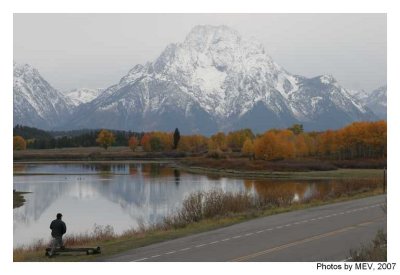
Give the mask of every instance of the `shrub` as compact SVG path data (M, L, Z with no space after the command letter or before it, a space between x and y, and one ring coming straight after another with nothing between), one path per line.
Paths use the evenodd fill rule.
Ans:
M257 197L253 197L248 193L235 193L227 192L218 189L205 192L196 192L191 194L184 200L182 208L178 212L177 214L164 218L164 222L167 226L175 228L184 227L193 222L197 222L203 219L219 217L237 213L242 213L264 207L263 200L261 200Z
M206 156L208 158L221 159L225 159L226 157L222 151L218 148L217 149L209 151Z
M374 239L371 243L367 245L363 245L360 249L356 250L350 250L351 261L358 262L365 261L372 262L376 261L383 262L387 262L387 235L381 230L379 230L376 235Z
M13 139L13 149L16 150L25 150L27 145L27 144L24 138L20 136L14 136Z

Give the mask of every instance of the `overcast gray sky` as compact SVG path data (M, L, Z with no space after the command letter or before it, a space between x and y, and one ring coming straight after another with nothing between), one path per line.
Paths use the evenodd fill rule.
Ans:
M193 26L201 24L226 25L238 30L244 37L254 37L263 43L269 55L289 72L309 77L325 74L332 74L345 88L372 90L386 83L386 71L387 39L386 14L14 14L14 60L21 63L28 63L39 69L43 77L54 87L62 91L80 87L95 88L103 88L115 84L136 64L155 60L169 43L182 42Z

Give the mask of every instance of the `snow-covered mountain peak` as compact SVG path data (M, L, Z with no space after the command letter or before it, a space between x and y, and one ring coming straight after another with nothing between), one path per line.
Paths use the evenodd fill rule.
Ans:
M78 106L81 104L87 103L93 100L99 96L104 89L100 88L95 89L83 88L77 88L63 93L67 96L74 106Z
M18 63L14 62L13 66L13 70L14 80L18 80L18 78L22 77L27 79L30 78L36 78L40 77L40 74L38 70L30 65L25 63Z
M199 26L195 26L187 36L184 42L176 46L193 58L197 65L212 65L216 67L220 70L225 70L254 56L260 57L260 55L265 59L270 59L265 53L263 45L255 39L244 38L235 30L224 25L220 26L201 25Z
M22 64L14 63L13 95L14 107L13 116L14 114L14 124L20 124L44 128L46 129L54 127L64 119L70 115L72 111L72 107L66 97L54 88L42 77L37 69L28 64Z
M189 47L197 51L203 52L207 50L211 47L214 47L223 44L229 44L233 45L235 44L239 44L242 38L239 33L235 30L223 25L219 26L203 25L199 25L192 28L192 29L186 37L183 43L186 47Z
M354 94L354 97L358 100L363 104L372 110L378 117L382 119L386 119L387 117L387 86L385 85L371 91L363 91L363 90Z
M332 75L328 74L324 74L324 75L319 76L319 78L321 82L321 83L326 84L333 84L337 83L337 81Z
M235 99L240 94L238 85L243 85L250 80L257 82L259 87L251 89L242 87L242 91L247 93L246 98L253 98L250 108L262 97L259 90L267 81L269 90L275 89L286 97L296 86L296 79L290 75L267 55L262 44L254 39L242 38L238 32L226 26L195 26L187 36L183 43L170 44L154 63L143 66L136 66L121 80L125 83L133 82L148 76L147 80L153 79L166 80L176 84L191 97L195 99L209 114L221 117L228 117L236 113L243 113L243 110L238 110L239 106L233 106Z
M387 85L383 85L385 86L382 86L370 92L371 96L372 94L377 95L385 95L386 97L387 89Z

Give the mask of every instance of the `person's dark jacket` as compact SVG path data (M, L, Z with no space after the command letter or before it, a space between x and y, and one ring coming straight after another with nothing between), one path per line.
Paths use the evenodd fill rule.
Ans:
M53 231L51 233L52 237L62 237L62 235L66 233L66 224L60 219L55 219L57 220L53 220L50 225L50 229Z

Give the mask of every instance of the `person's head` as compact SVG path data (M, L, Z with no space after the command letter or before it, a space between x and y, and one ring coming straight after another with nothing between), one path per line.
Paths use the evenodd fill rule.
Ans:
M57 219L61 219L62 217L62 215L63 214L59 213L56 215Z

